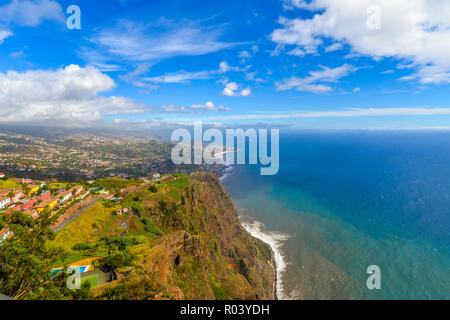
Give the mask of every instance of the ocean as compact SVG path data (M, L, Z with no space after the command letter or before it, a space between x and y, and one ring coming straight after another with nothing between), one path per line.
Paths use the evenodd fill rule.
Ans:
M278 272L277 294L280 299L450 299L450 132L401 131L307 132L286 132L280 131L280 170L276 176L260 176L258 166L234 165L222 179L223 185L232 197L243 224L249 232L271 244L275 252ZM367 268L370 264L379 266L381 274L381 289L369 290L366 283L368 277Z

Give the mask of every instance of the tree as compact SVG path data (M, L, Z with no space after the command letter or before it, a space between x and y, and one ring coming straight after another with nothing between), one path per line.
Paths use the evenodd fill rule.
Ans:
M14 191L10 191L10 193L9 191L7 197L12 199L13 197L14 199L15 195Z
M54 297L57 298L62 294L58 282L58 277L52 277L51 270L55 262L63 258L65 254L63 249L48 247L46 241L54 238L55 235L49 227L55 222L56 216L51 217L47 211L43 211L36 220L34 220L21 212L15 211L4 219L9 230L14 235L0 244L0 292L16 299L32 299L42 297L42 289L48 290L48 294L54 293Z
M22 190L23 188L23 193L28 196L31 191L31 190L27 185L23 185Z

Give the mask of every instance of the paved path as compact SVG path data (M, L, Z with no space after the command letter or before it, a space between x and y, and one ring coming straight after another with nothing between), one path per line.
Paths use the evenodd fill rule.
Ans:
M56 233L57 233L62 229L73 221L77 218L87 210L94 205L100 200L103 198L99 198L91 203L86 207L82 209L77 212L72 216L68 219L64 221L58 226L54 229L52 230Z

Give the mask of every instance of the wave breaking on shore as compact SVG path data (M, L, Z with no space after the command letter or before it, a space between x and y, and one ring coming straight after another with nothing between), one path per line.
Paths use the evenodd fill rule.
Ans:
M275 267L276 271L276 295L279 300L288 300L292 298L287 294L285 293L285 289L283 283L283 277L286 270L287 264L281 250L284 241L286 241L289 237L289 235L277 232L273 232L263 231L266 229L264 224L258 221L248 222L242 221L243 217L239 217L242 225L247 232L252 236L262 241L270 246L274 254Z

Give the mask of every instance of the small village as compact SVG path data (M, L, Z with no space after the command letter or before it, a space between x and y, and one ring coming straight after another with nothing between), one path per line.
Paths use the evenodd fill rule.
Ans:
M64 185L53 182L45 182L22 178L23 179L8 179L4 173L0 173L0 177L3 181L0 191L0 210L8 214L16 211L20 211L34 219L38 217L41 212L47 210L53 215L58 213L75 203L85 199L91 192L91 190L87 190L81 185ZM0 232L0 239L4 239L11 235L6 229Z
M57 223L54 225L54 229L59 230L66 222L76 217L78 212L103 198L115 201L135 189L134 185L118 190L117 199L102 186L95 185L95 181L89 181L86 183L66 183L58 182L55 178L48 181L40 181L23 178L8 178L4 173L0 173L0 211L9 214L15 211L19 211L35 219L45 210L49 212L51 216L58 215ZM150 180L154 180L161 177L159 173L152 173L151 178L143 177L139 179L142 183L147 184ZM0 231L0 242L11 235L7 228Z
M95 206L101 200L118 203L125 197L146 187L166 181L170 181L174 179L170 174L162 176L156 172L150 173L150 177L142 177L138 179L125 179L118 177L104 179L103 183L108 186L108 190L94 180L76 183L61 182L54 179L46 181L41 181L25 178L11 178L0 172L0 213L10 215L18 211L35 220L44 212L48 212L50 217L55 217L56 221L50 228L57 234L85 212ZM96 261L103 261L105 257L86 257L80 260L70 261L68 267L76 268L81 275L82 282L89 281L93 287L107 283L111 280L110 275L95 267ZM5 240L14 236L6 224L0 232L0 246ZM129 208L118 206L114 214L118 216L129 213ZM51 271L52 276L62 272L65 266L55 266ZM123 222L120 226L128 228L128 224ZM124 186L119 188L113 184L119 184Z

